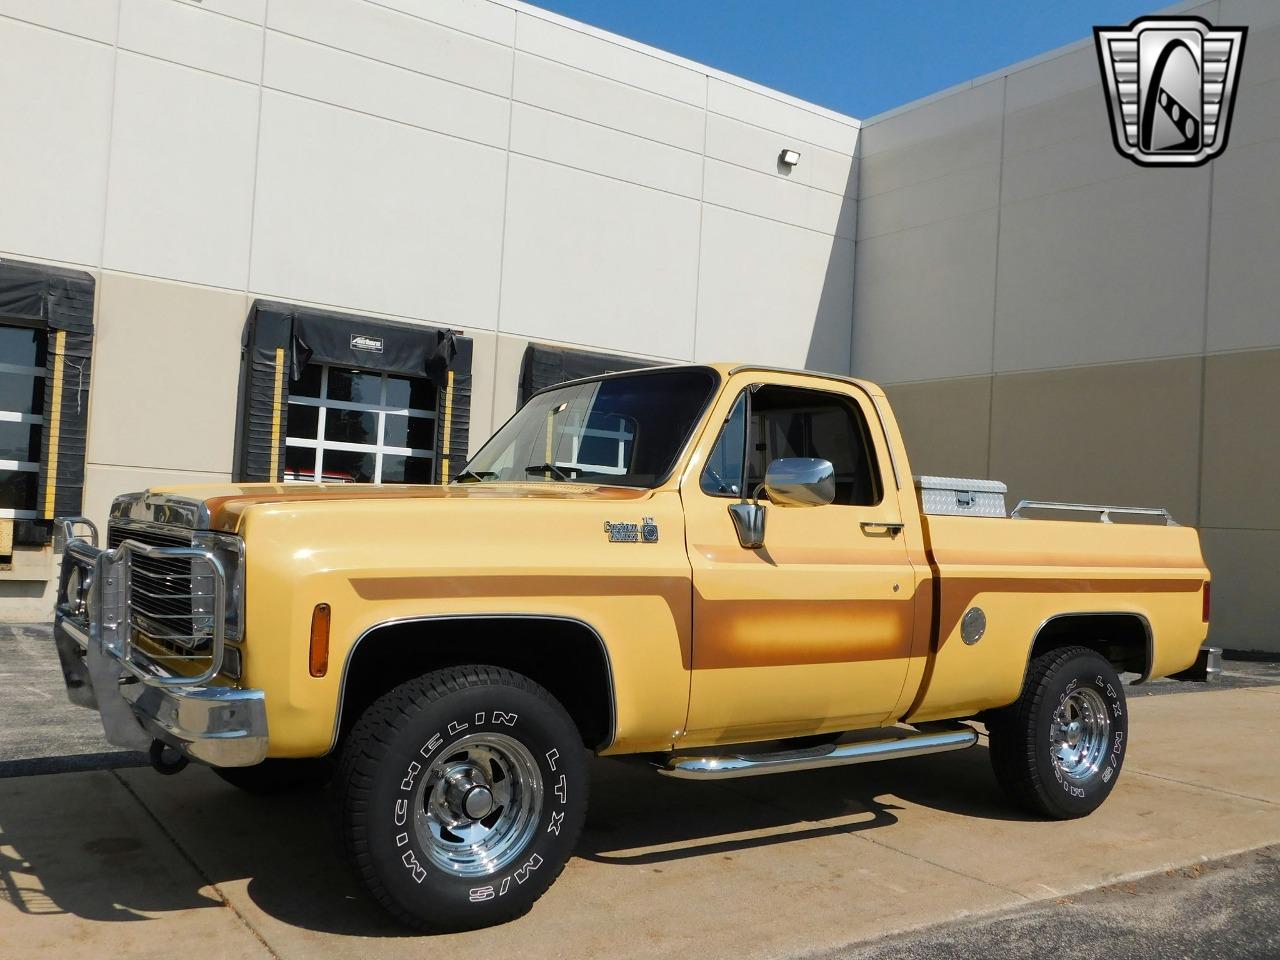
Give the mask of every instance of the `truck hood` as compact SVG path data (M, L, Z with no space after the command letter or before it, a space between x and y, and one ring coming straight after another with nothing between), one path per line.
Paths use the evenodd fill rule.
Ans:
M641 500L650 495L649 489L567 483L509 483L488 482L444 485L306 484L251 484L189 485L151 488L147 494L202 502L209 512L209 529L233 532L237 530L244 511L250 506L306 502L397 499L412 500L486 501L531 499L538 500L621 502Z

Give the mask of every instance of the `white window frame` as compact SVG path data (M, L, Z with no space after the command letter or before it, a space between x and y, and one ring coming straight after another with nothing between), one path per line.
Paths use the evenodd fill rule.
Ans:
M47 372L44 367L31 366L0 362L0 375L8 374L46 378ZM16 411L0 410L0 422L13 422L44 426L44 415L20 413ZM40 463L30 461L0 459L0 470L39 473ZM0 519L37 519L41 516L38 510L6 507L0 507Z
M385 444L387 415L401 415L430 421L434 426L437 412L408 407L387 405L387 392L388 374L365 370L360 372L365 376L379 376L379 394L377 403L327 399L330 364L316 363L321 371L320 397L290 396L287 403L291 406L304 406L318 409L316 435L315 439L286 436L286 446L314 450L313 475L312 480L296 479L285 481L295 483L324 483L322 467L325 450L374 454L375 463L373 483L381 483L384 455L430 458L434 467L436 460L434 448L413 448ZM325 439L326 413L329 408L377 414L377 442L370 445Z
M610 475L625 475L629 468L625 460L626 442L635 440L635 434L627 429L626 424L622 423L620 429L612 431L585 427L573 432L571 436L571 457L570 461L552 460L556 467ZM617 441L617 466L608 466L601 464L586 464L579 461L581 443L584 438L596 438L613 439ZM620 421L626 419L618 415Z

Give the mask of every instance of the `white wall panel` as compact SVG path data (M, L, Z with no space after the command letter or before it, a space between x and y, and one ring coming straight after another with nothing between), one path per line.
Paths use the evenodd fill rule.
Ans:
M855 122L842 122L818 112L819 108L808 109L712 76L708 82L707 103L710 111L795 137L836 152L852 155L856 151L859 129Z
M381 117L497 147L506 147L509 105L508 99L275 32L268 34L264 82L266 86Z
M511 87L511 48L362 0L272 0L268 10L268 26L273 29L495 94L507 95Z
M0 136L0 183L5 187L0 218L0 248L18 254L97 265L101 250L114 53L111 48L72 36L0 18L0 119L7 134Z
M1280 271L1277 256L1280 243L1280 138L1263 144L1232 144L1223 156L1214 161L1212 236L1209 247L1210 260L1207 345L1209 352L1280 346Z
M496 314L505 152L269 91L264 95L251 285L254 292L421 319L444 324L493 329Z
M536 15L521 13L517 24L516 45L518 49L640 88L701 107L706 101L706 78L703 74L648 54L629 46L551 22Z
M696 107L537 57L517 52L516 57L513 95L515 100L700 153L703 148L704 112Z
M723 206L827 234L853 238L856 226L856 201L852 198L822 191L712 159L707 159L704 198L707 203Z
M1120 178L1011 203L1003 206L999 244L1000 263L996 341L996 371L1024 370L1200 353L1203 339L1209 175L1207 167L1188 170L1139 170Z
M707 137L706 152L708 156L791 182L814 187L842 195L851 191L856 162L851 156L822 148L808 142L717 114L709 114L707 118ZM790 170L779 165L779 155L784 148L798 150L801 155L800 163Z
M990 373L995 266L996 210L989 210L858 241L855 285L852 367L854 374L889 383Z
M698 324L695 358L704 361L743 361L847 373L853 287L854 243L732 211L709 207L703 213Z
M536 157L696 199L701 191L702 157L698 154L516 102L512 108L511 151Z
M692 357L698 247L698 205L695 201L515 155L511 157L502 293L501 332L684 359Z
M7 16L106 43L114 43L116 35L118 4L109 0L0 0L0 16Z
M246 283L253 188L253 161L257 127L258 87L121 51L118 62L103 265L111 269L240 289Z
M263 33L262 28L234 18L214 14L197 6L171 0L121 0L119 43L121 48L149 55L254 83L259 81L261 73Z
M514 41L516 14L514 10L490 0L370 0L378 5L398 10L460 31L478 36L511 47Z
M268 0L172 0L175 2L205 10L214 12L260 26L264 23Z

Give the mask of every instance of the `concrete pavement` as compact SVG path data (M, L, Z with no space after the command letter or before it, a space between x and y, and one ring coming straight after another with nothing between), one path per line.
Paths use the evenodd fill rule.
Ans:
M528 917L503 927L435 940L412 936L392 925L358 888L337 855L323 797L251 799L198 768L168 779L143 768L0 779L0 956L173 956L176 944L198 944L201 956L413 958L447 945L452 960L516 954L539 957L791 957L842 951L889 935L1077 896L1102 885L1280 843L1280 768L1273 760L1280 727L1280 686L1254 688L1132 698L1131 745L1123 778L1103 810L1082 822L1051 823L1028 820L1006 806L990 774L984 745L958 754L711 785L662 779L637 766L599 760L586 833L564 875Z

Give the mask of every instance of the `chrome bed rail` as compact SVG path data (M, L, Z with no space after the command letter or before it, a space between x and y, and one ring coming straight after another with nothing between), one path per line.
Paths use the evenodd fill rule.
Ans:
M1010 518L1023 519L1021 512L1025 509L1070 512L1096 513L1101 523L1112 523L1111 514L1116 514L1161 517L1167 526L1180 526L1167 509L1151 507L1128 507L1109 505L1100 505L1030 500L1025 499L1020 501L1010 514Z

